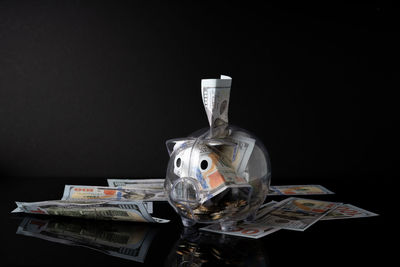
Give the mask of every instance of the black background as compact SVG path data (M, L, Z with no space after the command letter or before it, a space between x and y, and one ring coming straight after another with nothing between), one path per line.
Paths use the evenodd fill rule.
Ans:
M309 9L282 9L249 2L216 1L212 3L150 3L138 1L0 1L0 171L7 176L68 177L163 177L168 159L164 140L186 135L208 125L200 94L200 80L225 74L233 77L229 122L254 132L264 143L271 154L274 177L333 176L351 175L363 178L379 174L394 175L397 161L398 133L393 129L397 121L398 105L394 93L398 88L398 10L374 6L324 7Z
M109 257L74 248L60 247L56 250L51 243L14 236L19 220L7 214L14 208L14 200L35 201L57 198L61 193L64 184L105 184L105 177L164 177L168 158L165 143L167 139L181 137L208 125L200 94L200 80L225 74L233 78L230 106L230 122L253 132L263 141L271 156L273 184L290 184L313 183L322 184L338 193L332 200L348 202L379 213L378 218L320 223L304 233L280 232L263 241L274 266L293 264L319 266L329 258L332 266L351 264L377 265L392 255L384 242L394 235L388 227L396 194L394 184L398 176L398 111L399 13L397 9L372 5L338 7L280 8L249 1L182 2L116 1L0 1L0 172L6 188L1 195L2 213L9 217L2 223L4 242L10 250L3 258L6 265L74 264L99 265L121 264ZM179 235L175 222L163 230L149 265L159 265L157 254L166 255ZM309 248L315 258L299 260ZM18 250L30 251L27 258L20 257ZM71 258L57 262L68 254L77 256L78 261ZM35 255L48 255L42 259L32 260Z

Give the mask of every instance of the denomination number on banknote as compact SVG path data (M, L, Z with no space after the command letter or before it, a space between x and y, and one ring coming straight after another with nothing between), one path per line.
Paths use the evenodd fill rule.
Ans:
M74 188L74 191L81 192L94 192L94 189L92 188ZM113 195L115 194L117 190L108 190L106 189L101 191L106 195Z
M232 230L232 232L239 232L246 235L251 235L256 234L260 232L258 229L247 229L240 227L235 228L237 229Z
M328 205L327 204L326 208L322 209L316 208L311 209L312 212L322 213L328 211L326 210L330 209L336 205L333 203Z
M95 191L91 188L74 188L74 191L85 192L92 192Z
M38 208L35 210L31 209L29 212L33 213L46 214L44 211Z
M337 209L338 211L344 213L342 214L351 215L355 215L360 213L360 212L351 208L346 206L341 206L343 207L338 207Z

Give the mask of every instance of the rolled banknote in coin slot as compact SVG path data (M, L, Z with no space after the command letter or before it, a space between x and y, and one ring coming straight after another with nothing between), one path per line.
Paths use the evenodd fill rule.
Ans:
M206 112L207 116L210 126L210 137L223 137L227 135L228 118L228 114L229 100L232 80L231 77L221 75L221 79L203 79L201 82L201 90L203 102Z

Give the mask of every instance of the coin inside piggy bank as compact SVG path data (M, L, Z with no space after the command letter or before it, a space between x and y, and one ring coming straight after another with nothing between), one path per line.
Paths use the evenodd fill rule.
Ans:
M211 128L200 129L187 137L168 140L167 146L170 157L164 186L169 202L176 211L180 215L185 226L191 226L197 223L219 223L222 230L231 230L239 220L253 220L256 212L267 196L270 183L270 161L267 151L259 139L249 132L238 127L228 125L228 109L231 80L228 76L221 76L221 79L210 79L202 80L202 97Z

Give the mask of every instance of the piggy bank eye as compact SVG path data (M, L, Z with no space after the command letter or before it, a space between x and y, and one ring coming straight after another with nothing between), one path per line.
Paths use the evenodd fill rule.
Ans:
M207 157L202 157L200 160L199 167L202 172L208 171L211 167L212 166L212 162L211 158Z
M175 160L175 164L176 168L180 168L182 164L182 161L180 157L179 157Z

